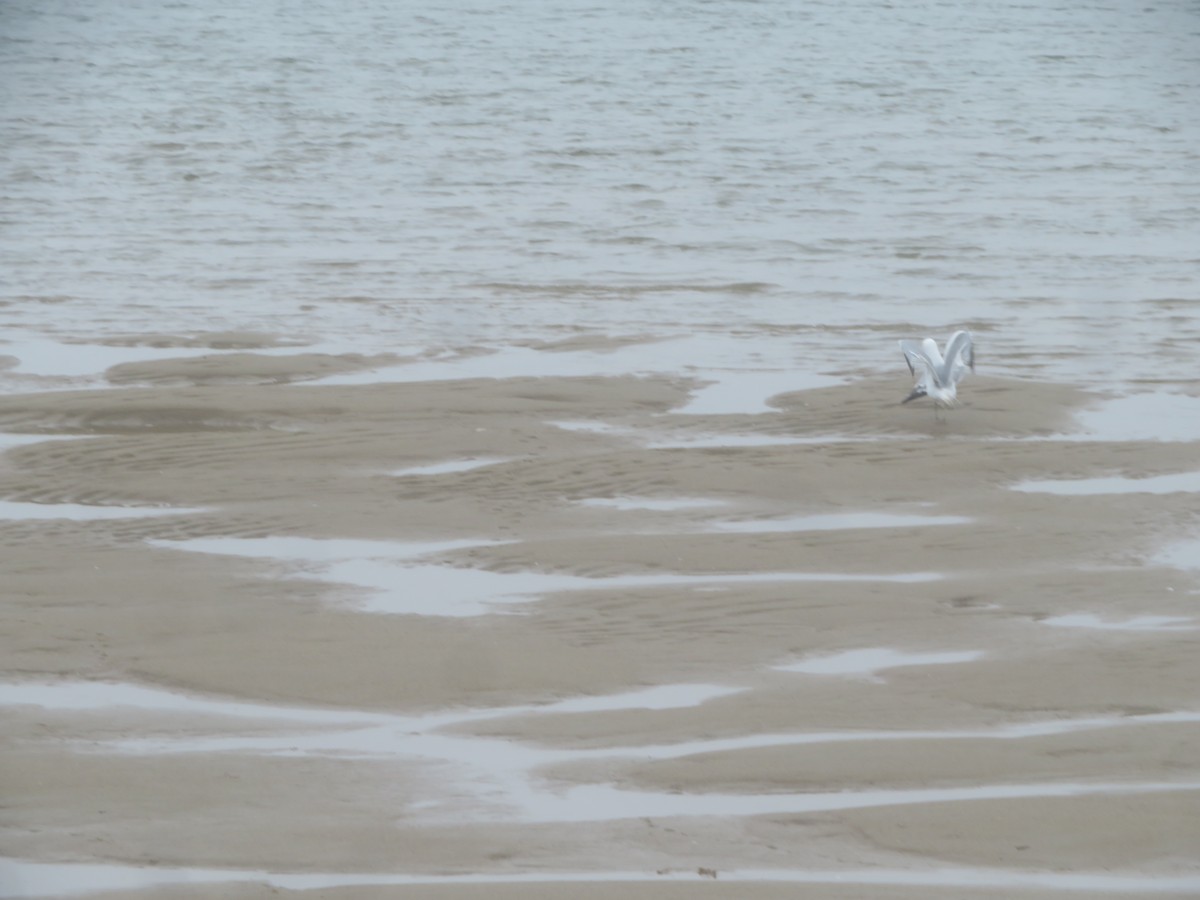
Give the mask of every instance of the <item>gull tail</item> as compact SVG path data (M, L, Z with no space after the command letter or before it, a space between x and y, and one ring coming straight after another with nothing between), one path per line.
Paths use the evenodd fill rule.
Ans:
M927 396L927 392L924 388L918 387L913 390L905 399L901 401L901 405L905 404L915 399L922 397Z

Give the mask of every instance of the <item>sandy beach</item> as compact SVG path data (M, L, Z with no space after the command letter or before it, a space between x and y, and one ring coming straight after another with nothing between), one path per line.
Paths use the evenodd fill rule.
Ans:
M1182 894L1195 891L1200 711L1195 574L1162 559L1169 538L1195 523L1195 493L1145 487L1193 471L1196 441L1108 440L1087 432L1077 416L1107 398L1069 386L980 376L963 384L963 405L937 421L929 407L899 405L908 373L774 395L760 415L692 415L679 412L698 384L667 377L473 379L332 385L319 380L384 362L363 356L259 355L253 349L124 365L109 370L112 387L0 397L0 429L27 442L11 446L0 461L0 538L7 562L0 652L4 661L4 854L23 865L50 864L71 888L110 897L1059 897L1080 876L1090 889L1143 897L1149 886ZM1125 485L1068 495L1037 484L1094 478ZM119 880L160 872L162 883L138 889ZM327 881L256 883L255 872ZM112 882L73 866L113 865ZM50 871L10 868L9 880Z

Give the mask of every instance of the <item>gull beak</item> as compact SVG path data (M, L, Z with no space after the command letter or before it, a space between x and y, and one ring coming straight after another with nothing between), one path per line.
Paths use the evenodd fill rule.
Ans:
M915 399L926 396L927 396L926 390L919 388L915 388L905 399L901 401L901 405L905 404Z

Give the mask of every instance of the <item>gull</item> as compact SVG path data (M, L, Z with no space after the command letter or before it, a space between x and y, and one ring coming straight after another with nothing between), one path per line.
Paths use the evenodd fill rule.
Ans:
M972 336L968 331L959 330L952 335L946 345L946 353L944 359L933 338L926 338L919 342L915 340L900 340L899 344L912 374L918 377L912 392L901 402L907 403L920 397L928 396L934 400L936 414L940 408L956 405L957 384L965 375L968 368L974 372L974 356Z

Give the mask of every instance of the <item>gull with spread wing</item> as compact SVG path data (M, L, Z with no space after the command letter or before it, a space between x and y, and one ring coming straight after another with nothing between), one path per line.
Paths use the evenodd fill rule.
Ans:
M939 408L957 405L957 385L969 370L974 371L975 361L971 332L961 330L954 333L946 344L946 352L944 358L932 337L920 341L907 339L898 341L911 373L918 378L913 390L901 403L907 403L918 398L928 396L934 400L936 412Z

